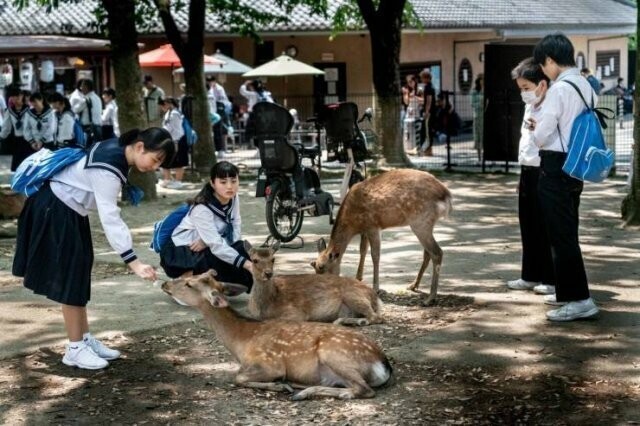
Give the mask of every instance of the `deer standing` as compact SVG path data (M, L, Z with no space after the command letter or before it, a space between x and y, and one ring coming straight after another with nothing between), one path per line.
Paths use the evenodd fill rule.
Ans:
M380 231L386 228L409 225L423 247L423 261L415 281L409 286L409 290L416 291L430 260L434 261L430 295L425 303L430 304L436 299L439 275L443 256L443 252L433 236L433 229L437 220L448 215L451 209L451 195L448 189L430 173L411 169L400 169L386 172L354 185L348 193L341 205L328 244L323 239L318 244L319 256L311 264L318 274L326 273L339 274L342 257L351 239L357 234L361 234L360 257L356 278L362 280L365 257L370 243L373 266L373 288L377 292L379 288Z
M355 279L330 275L302 274L274 276L275 254L279 247L279 242L270 248L253 248L245 241L245 247L253 264L253 277L254 281L248 305L249 312L259 319L279 319L291 321L307 321L330 322L346 325L367 325L383 322L379 312L379 298L372 288ZM358 316L365 318L354 318Z
M344 399L374 397L375 393L372 388L384 385L391 377L392 369L384 353L374 341L350 329L331 324L280 321L272 320L261 322L242 317L229 306L225 296L237 294L246 289L230 284L223 284L214 279L215 271L211 270L205 274L173 280L162 284L163 291L189 305L197 308L202 314L207 325L212 328L221 342L242 365L234 381L240 386L273 391L293 391L293 387L303 389L293 394L292 400L303 400L315 395L328 396ZM292 384L275 383L284 380Z

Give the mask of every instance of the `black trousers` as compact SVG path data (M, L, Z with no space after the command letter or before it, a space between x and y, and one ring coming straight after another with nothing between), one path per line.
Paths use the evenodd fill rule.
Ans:
M550 151L541 151L541 169L538 184L539 199L551 248L556 282L556 297L558 301L568 302L586 299L590 297L585 269L578 236L580 195L583 189L583 182L573 178L562 171L562 167L566 158L566 153Z
M518 205L519 220L522 242L522 261L521 278L526 281L539 282L546 284L555 285L555 278L551 250L538 197L538 183L540 172L540 167L522 166L520 175Z

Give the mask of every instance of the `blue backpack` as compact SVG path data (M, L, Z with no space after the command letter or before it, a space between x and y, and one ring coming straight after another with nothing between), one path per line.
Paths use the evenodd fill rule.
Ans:
M191 208L191 206L185 203L175 209L163 219L155 223L151 241L150 248L157 253L159 253L165 244L171 237L173 232L183 219L189 212Z
M197 142L198 138L197 133L193 129L189 121L186 117L183 116L182 125L185 136L188 146L192 146Z
M11 181L11 188L14 192L23 194L28 197L36 193L46 181L50 179L61 170L85 157L86 153L83 149L77 148L64 148L54 151L43 148L25 159L18 167Z
M80 121L77 117L74 120L73 132L76 145L80 147L85 148L87 139L84 130Z
M569 84L577 91L585 106L585 110L577 116L572 126L568 149L568 154L563 167L563 171L572 177L583 181L596 182L602 182L608 175L615 162L614 152L606 147L602 129L608 128L604 118L612 118L605 115L603 111L608 111L613 115L613 111L607 108L594 108L593 92L591 106L588 105L581 92L575 84L566 80L560 80Z

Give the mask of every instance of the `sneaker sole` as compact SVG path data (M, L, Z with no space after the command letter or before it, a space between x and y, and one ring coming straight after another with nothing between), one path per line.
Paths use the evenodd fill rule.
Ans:
M551 318L547 317L547 319L551 321L562 322L566 322L575 320L580 319L586 319L591 318L595 316L599 313L599 309L596 307L597 308L593 308L588 311L581 313L571 317L561 318Z
M548 291L534 290L536 289L532 290L537 294L542 295L546 295L553 294L556 292L554 291Z
M545 300L544 303L545 304L552 306L563 306L567 304L569 302L553 302Z
M512 287L508 285L507 284L507 288L511 290L524 291L529 291L533 290L533 287Z
M71 361L67 360L63 357L62 362L66 365L71 367L75 367L83 369L96 370L105 368L108 366L108 362L106 366L99 367L101 366L82 366L78 364Z

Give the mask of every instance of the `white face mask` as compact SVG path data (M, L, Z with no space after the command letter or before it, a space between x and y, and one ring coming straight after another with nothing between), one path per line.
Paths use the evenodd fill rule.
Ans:
M536 93L538 86L536 86L536 88L530 91L525 91L521 92L521 96L524 103L527 104L538 104L541 100L542 96L537 96Z

